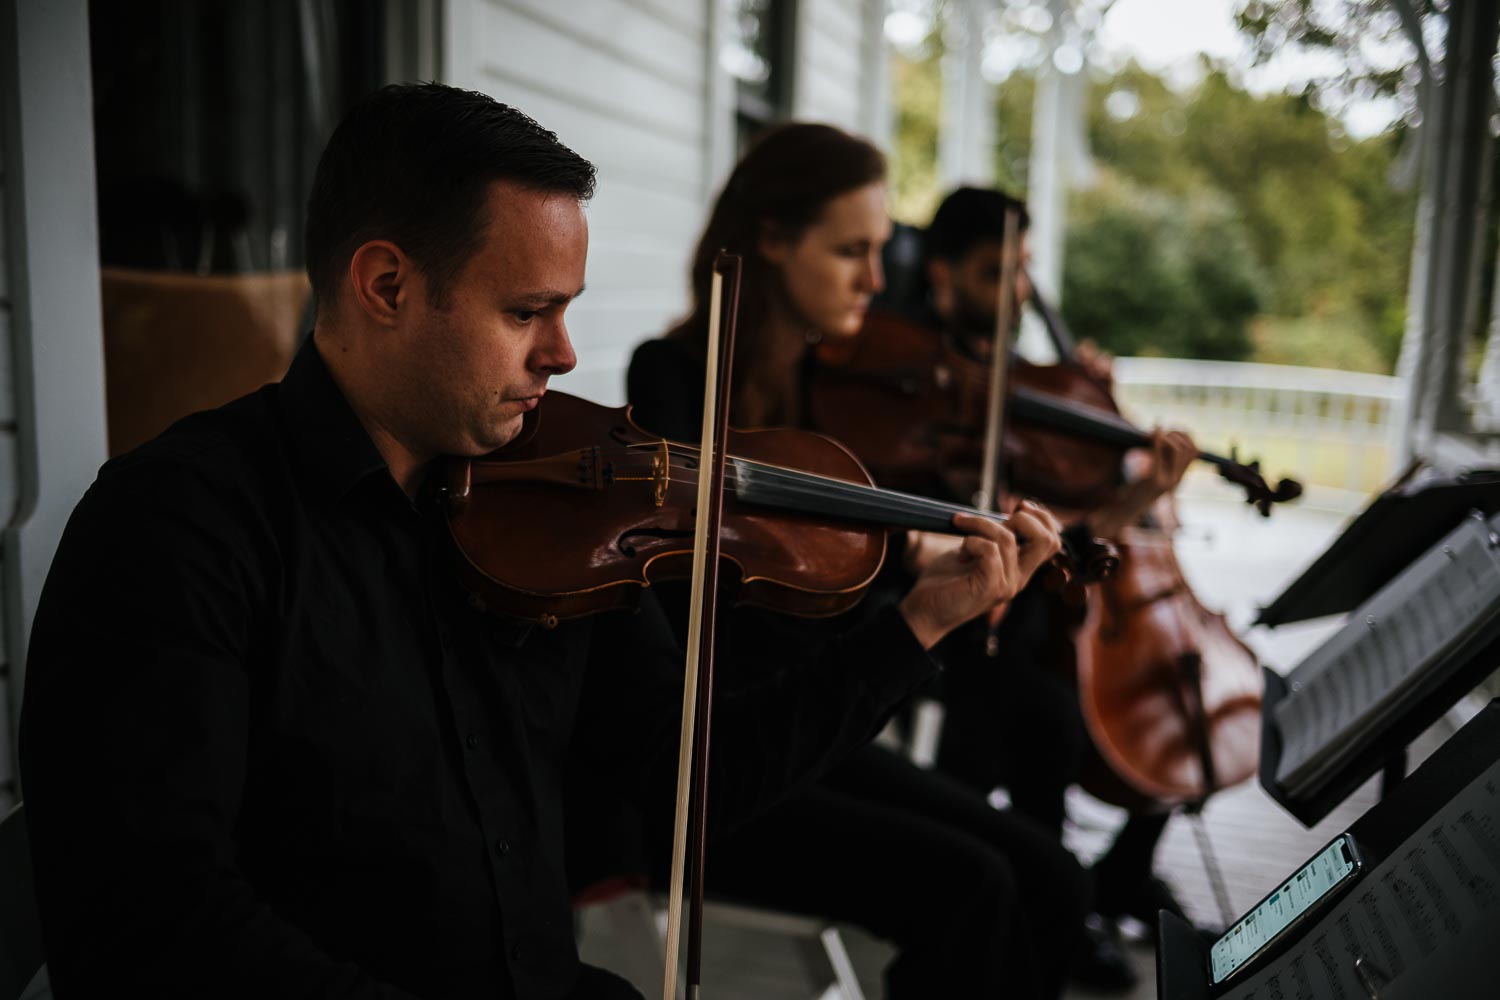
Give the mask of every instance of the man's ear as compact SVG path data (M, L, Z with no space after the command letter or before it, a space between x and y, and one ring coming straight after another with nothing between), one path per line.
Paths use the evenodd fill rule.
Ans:
M413 264L401 249L389 241L375 240L361 245L351 256L349 274L353 299L368 318L380 325L395 326L401 306L409 300L414 273Z
M941 258L933 258L927 262L926 269L929 288L933 306L940 315L947 317L952 314L954 303L954 266L948 261Z

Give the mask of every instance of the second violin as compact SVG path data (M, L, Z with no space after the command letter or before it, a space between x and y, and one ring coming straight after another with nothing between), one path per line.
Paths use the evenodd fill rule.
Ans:
M880 482L917 490L931 489L935 478L951 494L964 489L979 461L990 365L961 350L952 340L891 312L872 313L858 339L821 349L810 390L809 408L815 426L844 442L864 459ZM1106 502L1119 484L1119 463L1123 450L1151 445L1151 436L1121 417L1108 386L1077 364L1036 365L1013 357L1006 403L1011 425L1002 443L1002 458L1011 488L1066 511L1086 511ZM1283 478L1273 488L1262 478L1257 465L1203 451L1198 458L1215 466L1222 478L1245 489L1247 500L1266 514L1274 504L1296 499L1303 491L1299 483Z

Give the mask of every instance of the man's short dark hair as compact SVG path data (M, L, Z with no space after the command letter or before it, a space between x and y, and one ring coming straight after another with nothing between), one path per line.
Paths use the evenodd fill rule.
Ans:
M355 249L373 239L388 239L402 249L427 278L434 300L441 305L448 286L480 243L488 220L484 207L490 183L509 180L537 190L569 194L585 202L595 193L595 168L530 117L483 94L434 83L389 85L362 99L336 128L320 159L309 200L305 242L308 275L320 302L336 299L341 278Z
M992 188L960 187L948 195L939 206L926 232L924 255L927 260L938 259L956 261L962 258L977 244L986 240L999 241L1003 239L1005 214L1008 207L1019 208L1019 224L1021 233L1028 228L1030 220L1024 202L1000 190Z

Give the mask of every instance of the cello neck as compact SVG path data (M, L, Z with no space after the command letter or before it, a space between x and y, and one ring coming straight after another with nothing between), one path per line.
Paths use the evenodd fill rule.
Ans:
M1030 282L1031 294L1029 303L1041 319L1046 330L1060 359L1071 360L1075 358L1077 351L1076 339L1058 312L1038 291L1034 282Z

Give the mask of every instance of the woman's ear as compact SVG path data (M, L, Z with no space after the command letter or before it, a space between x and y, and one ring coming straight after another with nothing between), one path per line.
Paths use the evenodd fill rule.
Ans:
M779 266L784 265L796 240L784 225L768 221L761 224L757 250L768 263Z

